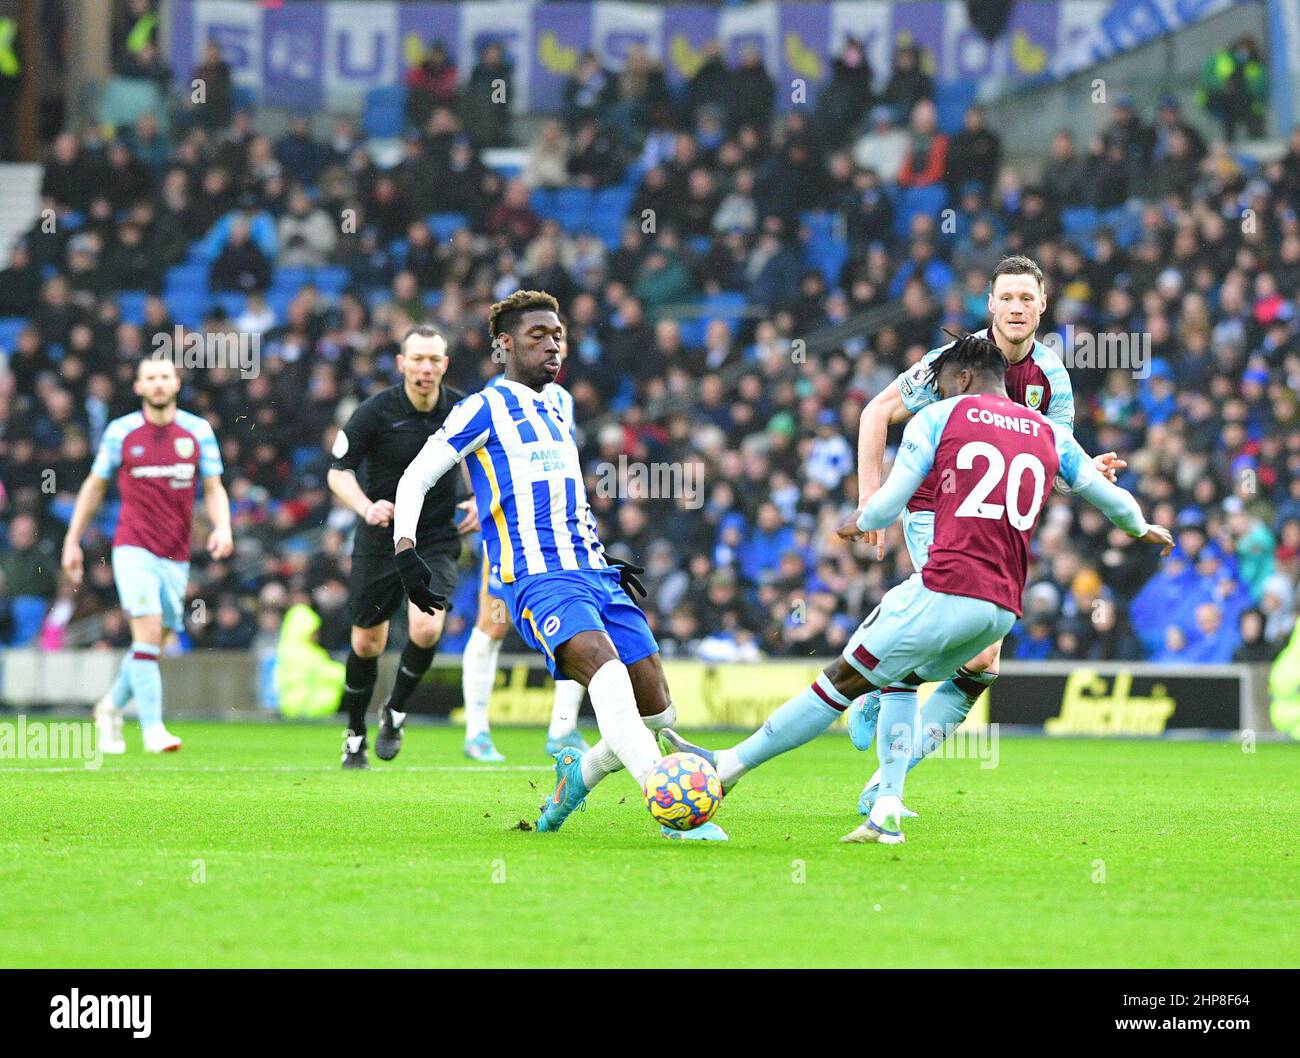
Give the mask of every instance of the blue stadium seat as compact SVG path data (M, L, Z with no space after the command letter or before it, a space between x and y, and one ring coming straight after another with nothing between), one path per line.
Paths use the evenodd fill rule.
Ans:
M620 220L626 217L632 205L637 189L623 186L614 186L603 188L595 193L595 209L601 214L612 214Z
M801 223L809 229L814 238L821 237L829 237L833 236L837 218L835 213L827 211L805 211L800 214Z
M10 352L16 347L18 338L27 325L27 320L23 317L2 317L0 321L0 350Z
M1117 206L1102 212L1099 219L1101 226L1109 228L1114 232L1117 244L1123 248L1127 248L1137 241L1142 232L1141 217L1139 213L1124 206Z
M847 242L829 236L811 239L805 249L804 259L807 266L820 271L829 286L836 286L848 254Z
M191 262L170 267L166 273L164 289L168 292L193 293L198 294L207 293L210 271L207 263Z
M149 294L145 291L132 290L118 292L116 296L123 322L139 325L143 323L145 318L145 307Z
M457 212L433 213L426 218L426 222L431 232L438 241L442 242L450 240L456 231L470 225L469 219L465 214Z
M303 267L286 267L274 269L272 282L272 289L297 291L312 281L312 273L310 269Z
M215 305L220 306L226 316L233 320L244 313L247 303L247 295L236 292L219 292L214 295L212 299Z
M1098 225L1099 215L1096 208L1089 206L1063 208L1061 215L1062 224L1064 232L1068 237L1077 242L1085 241L1091 238Z
M685 317L677 319L683 344L688 348L697 348L703 345L707 320L703 317Z
M177 322L189 327L200 326L209 308L210 300L207 294L199 294L171 292L164 294L164 300L170 314Z
M898 188L895 194L894 203L895 210L894 231L898 237L905 237L910 229L912 218L920 214L930 216L934 221L937 230L941 219L940 214L947 204L947 187L940 184L921 188Z
M366 136L372 138L395 138L401 136L404 130L405 88L399 85L372 88L365 94L362 119L362 126Z
M422 302L426 309L432 310L437 308L441 303L443 299L443 294L441 290L431 290L424 293L422 298Z
M972 80L940 81L936 83L934 100L938 115L938 124L941 131L951 136L962 129L965 111L976 102L977 81Z
M396 238L389 243L388 250L389 256L393 266L399 270L404 267L409 246L409 241L403 238Z
M267 304L276 317L277 323L283 324L286 320L288 313L288 306L296 295L296 291L282 290L271 288L266 297Z
M23 646L35 640L39 633L48 607L45 599L38 596L19 595L12 598L11 603L12 630L10 642L14 646Z
M350 281L350 273L346 267L338 266L325 266L315 270L315 284L323 295L333 297L342 293L347 287Z

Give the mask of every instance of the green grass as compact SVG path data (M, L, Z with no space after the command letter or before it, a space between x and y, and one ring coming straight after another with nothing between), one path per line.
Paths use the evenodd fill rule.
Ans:
M733 836L727 845L663 841L626 773L611 777L557 835L519 831L551 784L539 730L499 730L506 766L472 766L461 757L459 730L415 727L399 760L362 774L337 770L338 732L332 727L178 723L187 746L178 754L147 758L128 729L129 753L92 772L70 763L0 761L0 963L13 966L422 966L426 965L1167 966L1298 965L1297 835L1300 831L1300 745L1263 744L1250 754L1234 743L1002 739L998 767L982 770L975 760L933 760L912 773L907 800L922 812L902 847L843 845L837 839L856 824L855 796L873 762L833 735L770 764L741 783L716 818Z

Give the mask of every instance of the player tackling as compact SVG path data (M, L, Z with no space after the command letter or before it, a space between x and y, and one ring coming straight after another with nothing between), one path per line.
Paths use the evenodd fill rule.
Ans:
M461 401L403 474L397 488L393 531L397 567L412 604L429 613L446 606L446 596L430 589L428 570L414 546L415 525L423 496L466 457L492 574L498 575L511 617L525 642L542 654L553 677L574 679L588 689L602 739L588 751L567 747L555 753L557 783L537 822L538 831L556 831L603 777L625 766L641 787L661 757L652 731L669 726L675 716L656 643L645 616L626 594L628 570L605 557L587 500L578 451L565 416L543 393L560 372L563 329L555 298L541 291L518 291L490 308L489 326L493 342L505 355L506 369L499 383ZM718 827L712 824L687 833L700 840L725 838Z
M159 659L165 636L183 630L185 593L191 552L191 520L197 480L202 479L205 510L212 527L205 548L214 560L226 559L233 549L229 500L221 479L222 465L218 443L208 421L177 406L181 383L174 363L162 358L141 361L133 388L142 401L142 409L108 423L89 476L80 488L62 548L62 566L75 588L84 577L84 555L79 542L115 475L122 507L112 543L112 571L122 607L130 618L132 645L109 692L96 704L94 716L103 753L124 754L122 710L133 698L137 707L145 749L150 752L176 751L183 743L163 725L163 698Z
M759 765L822 734L861 694L876 688L881 694L877 752L881 787L866 821L842 840L901 844L904 782L918 733L916 691L922 682L946 678L963 662L1003 639L1020 613L1031 541L1045 500L1058 473L1066 484L1131 536L1160 546L1164 555L1173 548L1168 530L1147 524L1134 497L1105 479L1067 430L1011 400L1006 387L1007 361L998 346L984 338L967 335L933 358L922 381L940 396L909 422L888 480L838 531L846 537L878 532L892 522L932 471L952 485L938 490L934 499L934 537L923 569L890 591L848 642L842 654L806 690L777 709L757 732L735 747L712 753L686 742L669 729L660 734L676 750L699 753L714 765L726 790Z
M991 276L987 306L991 320L989 328L976 334L993 342L1006 358L1005 386L1010 399L1041 414L1072 436L1074 424L1074 399L1069 374L1055 351L1036 340L1036 331L1047 302L1042 271L1033 259L1015 254L1001 260ZM931 366L947 346L931 351L872 399L861 415L858 457L859 509L880 486L883 457L889 426L904 422L941 398L934 385ZM959 726L982 693L998 678L1000 640L949 672L922 707L921 725L929 734L910 766L915 766ZM908 502L903 515L904 538L915 572L923 569L934 537L934 512L939 480L932 471ZM857 749L868 750L874 737L881 700L878 690L872 690L849 710L849 734ZM1095 457L1093 464L1111 483L1127 464L1112 451ZM869 778L859 799L859 812L867 816L879 788L879 773ZM867 532L866 543L875 545L878 558L883 558L883 532Z

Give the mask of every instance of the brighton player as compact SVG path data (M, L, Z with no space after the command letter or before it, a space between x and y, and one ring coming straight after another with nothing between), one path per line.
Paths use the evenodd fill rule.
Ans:
M1031 258L1017 255L1002 259L991 276L987 306L991 320L989 329L977 333L998 345L1007 360L1005 386L1011 399L1039 413L1072 435L1074 420L1074 400L1069 374L1057 354L1035 339L1046 301L1043 273ZM861 415L858 456L859 510L879 488L888 427L905 421L939 399L930 369L944 348L932 350L873 399ZM921 725L937 735L924 743L930 753L962 723L976 700L997 679L1001 645L998 641L960 666L937 687L922 708ZM934 534L934 513L939 480L932 472L911 497L903 514L904 539L915 571L923 569ZM880 691L872 690L849 711L849 734L856 748L866 751L872 744L881 703ZM1112 452L1095 457L1094 464L1112 483L1127 464ZM879 773L871 776L859 797L859 811L866 816L879 788ZM866 542L876 547L877 558L883 558L883 531L866 533Z
M445 596L429 587L427 569L413 545L415 517L425 493L467 457L491 569L500 579L507 608L524 641L542 654L553 677L574 679L588 689L602 739L586 752L570 747L555 753L556 785L537 822L538 831L556 831L596 784L612 772L626 766L641 787L661 757L652 731L671 726L675 713L654 638L643 613L627 595L626 570L606 556L596 534L570 424L542 391L559 375L563 328L554 297L542 291L518 291L490 308L489 325L493 343L505 355L506 371L498 384L462 400L404 474L397 488L394 534L397 565L412 603L429 613L446 605ZM711 824L686 834L702 839L726 837Z
M360 517L353 547L350 593L351 636L341 705L348 715L341 762L343 769L369 769L366 715L377 678L379 657L386 647L390 621L406 598L391 552L388 527L392 519L397 485L402 473L464 394L442 383L449 364L445 339L431 326L413 326L403 337L396 363L403 380L360 403L335 439L327 480L331 491ZM412 535L438 589L451 593L456 583L463 535L477 528L477 514L469 500L461 501L458 478L448 478L415 508ZM403 647L392 689L380 709L376 753L382 760L393 760L401 750L406 702L429 668L443 630L444 613L427 614L410 605L408 609L408 641ZM465 516L457 523L458 503Z
M221 479L222 467L218 443L207 420L177 407L181 383L173 361L159 357L139 363L133 389L142 400L142 408L107 424L91 472L80 488L62 547L62 567L76 588L84 577L84 555L79 541L116 477L121 506L112 544L112 570L121 603L130 620L132 645L109 692L97 703L94 714L102 750L113 755L125 752L121 710L134 698L146 750L153 753L179 750L183 742L165 729L159 658L166 635L183 630L184 603L191 553L191 521L197 481L202 480L204 504L211 530L205 545L214 560L227 558L233 549L229 500Z
M504 761L490 739L489 702L495 682L501 645L507 633L510 619L500 578L492 569L484 543L477 619L463 654L462 686L466 717L465 750L467 755L479 760ZM590 748L577 729L577 718L585 691L577 680L557 679L545 750L550 757L567 746L584 751ZM557 382L549 382L542 389L543 398L555 405L558 414L572 432L574 428L574 403L571 394ZM644 597L645 592L636 576L643 569L628 565L624 580ZM558 354L562 365L567 353L567 342L562 336ZM484 388L497 387L506 376L498 374Z
M877 744L881 787L866 821L842 840L854 842L902 843L902 798L906 773L923 731L917 722L916 689L924 681L945 678L957 665L1003 639L1020 613L1030 544L1045 500L1057 476L1131 536L1171 551L1173 538L1165 528L1147 524L1133 496L1105 479L1067 430L1010 399L1005 383L1007 364L1000 347L985 339L968 335L932 359L924 384L936 387L941 399L921 411L908 425L888 480L838 531L853 539L888 526L933 470L952 485L936 493L934 537L922 570L891 590L851 638L843 652L810 687L780 707L752 736L733 748L714 753L685 742L669 728L661 736L676 750L700 753L714 765L726 790L748 771L824 732L858 697L872 688L882 691Z

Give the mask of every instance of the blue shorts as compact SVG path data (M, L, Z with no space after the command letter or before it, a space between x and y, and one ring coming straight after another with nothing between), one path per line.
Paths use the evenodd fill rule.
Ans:
M879 605L851 637L843 652L842 659L879 688L898 683L917 683L949 679L958 668L1007 635L1016 619L1014 613L986 600L935 592L925 587L919 572L889 591Z
M485 590L490 597L504 599L504 586L497 573L491 569L487 556L486 549L483 553L480 592Z
M928 560L928 553L934 537L934 511L913 512L905 510L903 516L903 528L905 543L915 571L919 573Z
M618 571L614 569L585 571L562 571L530 575L501 587L514 623L524 641L542 654L553 678L567 678L557 667L555 653L565 642L584 631L604 631L609 635L621 661L629 666L659 650L644 613L627 596L620 584Z
M184 626L184 602L190 564L160 557L141 547L126 545L112 548L112 565L115 582L123 610L132 618L160 614L165 627L180 633Z

